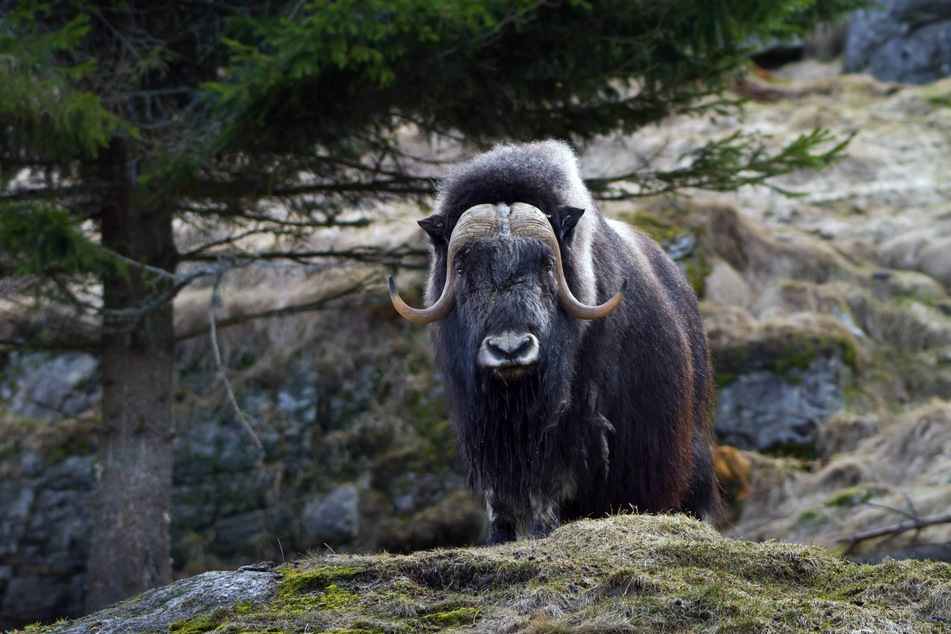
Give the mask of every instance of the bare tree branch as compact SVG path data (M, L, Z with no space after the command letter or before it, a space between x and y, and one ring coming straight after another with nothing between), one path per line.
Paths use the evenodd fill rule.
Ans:
M225 372L217 336L216 317L216 309L222 302L219 291L224 272L222 271L216 275L213 287L209 311L209 337L212 345L215 364L217 371L217 377L224 385L230 402L238 419L251 437L258 449L263 451L263 445L251 425L249 417L243 411L238 403L233 389Z
M843 557L851 554L859 543L880 537L887 537L884 541L888 541L908 531L918 531L929 526L940 524L951 523L951 513L921 517L915 505L910 497L906 492L902 490L902 495L908 507L908 511L872 502L866 503L870 506L883 509L909 518L907 521L901 522L883 527L855 533L850 536L840 538L835 541L842 543L848 542L846 549L843 553Z
M426 258L429 254L428 250L415 248L405 244L395 249L384 249L377 247L358 247L344 251L326 250L302 251L298 252L290 251L279 251L250 254L243 256L256 261L280 260L301 261L319 258L341 260L351 260L359 262L411 269L425 269L428 265L421 260L419 264L406 263L409 258ZM206 254L193 252L187 257L183 257L182 261L199 262L219 261L222 256L214 253Z
M368 283L375 275L369 275L337 291L315 300L268 310L247 313L222 319L216 319L216 328L220 329L237 325L264 318L284 317L296 314L334 308L344 308L333 304L341 299L356 294L365 290ZM203 326L176 336L177 343L203 335L210 332L211 326Z

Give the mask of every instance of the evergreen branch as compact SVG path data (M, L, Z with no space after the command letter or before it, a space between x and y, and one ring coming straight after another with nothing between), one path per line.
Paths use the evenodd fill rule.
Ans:
M220 275L227 271L248 266L255 263L277 260L300 262L317 258L330 258L340 260L351 260L369 264L412 269L425 269L427 264L411 265L404 263L406 258L426 256L428 251L406 247L390 250L372 248L356 249L348 251L272 252L238 256L234 254L200 255L193 257L190 261L215 261L214 265L201 267L184 275L176 276L174 282L168 290L151 296L148 301L136 306L122 309L102 309L101 313L106 319L103 329L104 336L112 336L133 331L138 327L144 317L172 300L185 288L199 278ZM338 298L334 295L330 300Z
M308 195L368 195L379 198L384 195L401 196L420 196L433 194L432 179L420 177L404 177L370 181L339 181L308 184L297 184L275 188L269 190L249 185L244 180L206 182L193 184L184 188L182 193L185 197L223 199L268 197L279 198L287 198Z
M167 290L150 296L148 300L138 305L120 309L102 309L102 314L105 319L103 330L103 336L113 336L135 331L139 326L143 318L170 302L183 290L193 282L203 277L215 276L224 271L249 265L253 262L252 258L242 262L232 261L223 261L220 257L215 265L197 269L185 275L176 276L174 282Z
M54 187L22 188L0 193L0 202L18 202L44 200L56 200L75 197L81 194L89 194L95 192L101 191L101 188L95 185L90 186L91 185L78 185Z
M280 219L264 214L255 213L239 210L221 211L216 214L221 218L236 219L252 222L260 222L275 227L309 229L334 228L361 228L369 226L372 222L368 217L362 217L352 220L341 220L337 218L336 214L325 211L325 219L312 219L297 221ZM270 232L270 228L262 227L254 231L261 232ZM203 208L197 207L188 211L200 212Z
M593 189L604 193L598 196L603 200L625 200L674 192L687 188L715 191L733 191L747 185L762 185L784 195L795 197L803 194L786 189L768 180L801 169L818 170L843 158L845 149L856 133L851 133L826 150L816 149L832 140L831 132L821 128L801 135L775 153L771 153L766 143L770 137L736 132L723 139L712 141L681 156L677 162L689 161L688 167L668 171L646 172L637 170L611 177L591 179L585 182ZM639 186L637 192L611 187L626 182L631 182Z
M102 348L101 340L89 338L70 338L54 339L46 337L28 338L29 337L9 338L0 338L0 350L6 351L21 350L27 348L34 350L54 352L58 353L71 351L76 352L87 352L93 354L98 354Z
M197 257L202 254L217 248L235 244L241 240L252 236L270 232L265 228L251 229L216 240L206 242L197 248L179 255L179 261L197 261Z

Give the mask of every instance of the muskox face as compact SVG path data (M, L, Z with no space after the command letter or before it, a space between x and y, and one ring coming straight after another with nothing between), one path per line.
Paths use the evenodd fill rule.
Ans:
M597 306L586 306L573 296L566 280L559 239L566 239L565 226L556 212L548 216L536 207L525 203L476 205L463 212L447 237L445 217L435 216L420 223L433 239L438 262L445 261L445 278L440 296L430 308L412 309L401 300L391 277L389 281L391 299L399 314L416 323L431 323L444 319L456 308L454 319L464 329L464 344L474 350L474 360L478 369L504 380L514 380L531 374L545 359L547 337L556 323L567 318L591 320L605 316L615 309L623 297L624 288L606 302ZM572 210L574 223L582 210Z
M456 252L452 264L456 274L455 293L459 324L469 342L465 348L476 350L474 363L478 371L507 382L523 378L537 371L546 356L551 353L551 332L556 331L559 320L565 321L567 315L559 310L557 278L554 271L556 256L551 247L536 238L510 235L494 238L476 239Z

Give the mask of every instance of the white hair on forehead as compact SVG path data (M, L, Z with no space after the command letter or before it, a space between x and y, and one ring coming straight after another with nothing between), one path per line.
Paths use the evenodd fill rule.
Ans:
M583 181L577 156L567 143L561 140L549 139L530 143L502 143L454 168L447 174L440 185L435 204L437 211L442 210L447 198L452 197L453 181L465 178L468 174L509 169L536 175L540 180L544 180L564 205L590 210L597 208Z
M564 182L560 183L561 189L560 194L566 205L582 208L592 208L592 199L582 179L579 161L574 151L566 142L553 139L527 144L521 147L527 152L536 156L547 164L557 166L563 174ZM508 146L516 149L518 146Z

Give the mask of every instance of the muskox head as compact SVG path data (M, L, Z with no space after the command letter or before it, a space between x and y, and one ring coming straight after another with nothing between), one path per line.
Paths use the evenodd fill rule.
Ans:
M461 215L448 240L445 282L440 296L431 307L424 309L411 308L401 299L391 276L389 283L391 300L399 313L410 321L427 324L444 319L456 308L462 326L472 339L477 367L504 380L516 379L529 373L538 365L548 335L559 318L591 320L606 316L617 307L623 296L624 288L603 304L592 306L583 304L572 294L566 278L560 245L551 219L535 206L518 202L513 204L481 204L470 208ZM432 234L439 231L437 220L429 219L420 223Z

